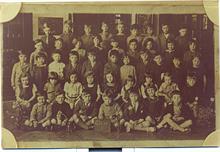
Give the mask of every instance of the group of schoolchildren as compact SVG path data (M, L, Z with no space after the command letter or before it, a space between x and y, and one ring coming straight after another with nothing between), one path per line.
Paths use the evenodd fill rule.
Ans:
M198 106L206 87L206 78L204 70L201 63L201 54L196 40L192 39L188 36L188 29L184 26L180 27L178 36L176 37L171 33L167 24L162 24L161 28L161 32L157 37L153 32L153 28L150 24L146 26L146 32L141 34L139 25L135 24L131 25L129 37L124 33L125 29L125 24L121 22L116 25L116 34L112 34L109 30L109 25L104 22L101 25L101 33L96 34L92 33L92 26L88 24L84 24L84 34L81 36L75 36L72 30L72 25L70 21L64 22L64 32L57 39L52 35L50 28L46 23L44 29L45 35L40 39L35 40L35 50L31 53L30 58L22 51L19 51L19 61L15 63L12 71L11 84L15 92L16 101L12 103L17 115L16 118L18 127L23 127L35 129L48 129L53 130L62 129L73 130L81 128L84 129L93 129L96 120L110 120L113 129L119 127L127 132L134 130L153 132L165 127L169 127L173 130L184 132L188 132L195 123L198 116ZM29 58L30 62L26 61Z

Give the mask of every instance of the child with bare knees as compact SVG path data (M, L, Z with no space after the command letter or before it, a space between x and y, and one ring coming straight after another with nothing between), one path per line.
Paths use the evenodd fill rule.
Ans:
M154 132L155 130L155 128L150 126L150 124L149 117L146 117L145 108L144 110L144 105L140 100L138 92L132 91L129 96L130 102L127 103L124 109L124 117L125 121L124 125L126 128L126 132L130 132L132 130L137 130L150 132Z
M70 117L72 113L70 109L70 108L69 104L65 102L65 98L64 93L63 91L59 91L56 93L56 97L54 102L52 106L52 110L51 125L52 125L51 130L53 130L55 126L55 129L59 129L66 126L69 118L70 118Z
M25 125L32 128L40 128L40 127L44 128L50 126L50 118L52 113L51 108L51 104L47 103L45 98L46 94L38 92L36 96L37 96L37 102L32 108L30 115L30 119L29 119L25 121Z
M92 102L91 99L91 94L88 92L84 91L82 94L82 98L78 101L75 108L74 107L74 112L71 118L69 119L68 124L69 131L73 128L75 127L73 123L73 122L79 127L85 129L92 129L94 124L94 120L97 119L97 112L98 114L97 108L95 102Z
M172 94L171 101L172 99L172 104L167 106L165 114L163 117L162 121L157 125L157 129L159 129L163 127L167 124L174 130L180 131L181 132L185 132L190 130L192 128L190 128L193 123L193 115L191 110L186 106L182 103L182 99L181 95L179 91L174 91Z
M100 106L98 117L100 119L108 119L110 120L113 127L117 128L121 126L124 122L124 120L122 118L122 111L120 107L116 102L112 102L112 100L113 100L111 95L113 95L109 92L107 91L103 93L102 98L104 103Z

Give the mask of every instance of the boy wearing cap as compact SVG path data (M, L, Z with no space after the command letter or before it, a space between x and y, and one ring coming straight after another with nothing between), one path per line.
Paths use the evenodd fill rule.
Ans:
M14 90L17 88L20 83L20 76L23 74L29 73L30 71L30 66L27 62L27 57L25 53L21 51L18 51L18 57L19 61L13 65L13 67L11 77L11 85Z

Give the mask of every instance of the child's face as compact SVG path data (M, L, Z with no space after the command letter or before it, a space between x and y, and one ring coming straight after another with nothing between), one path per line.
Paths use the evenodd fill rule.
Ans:
M89 55L88 53L88 58L90 61L91 62L97 61L96 60L96 56L95 55L90 53Z
M132 103L133 102L138 102L138 95L135 93L131 93L129 96L129 97Z
M110 58L110 59L112 63L116 63L117 61L117 57L115 55L111 55Z
M178 94L174 94L171 99L174 105L174 106L178 106L180 104L181 100L181 96Z
M37 59L37 63L40 65L44 65L45 63L45 58L43 57L38 57Z
M194 43L192 43L189 45L190 51L194 52L196 48L196 44Z
M130 63L130 59L128 57L124 57L123 60L124 65L128 65Z
M77 81L77 75L75 74L71 74L70 76L70 80L73 84L74 83Z
M200 61L199 57L194 57L196 58L193 58L192 62L193 66L199 66L200 65Z
M118 24L117 28L118 32L119 33L123 33L124 31L124 25L122 24Z
M143 52L140 56L142 60L143 61L147 61L148 59L148 55L146 52L144 54Z
M129 44L129 48L132 50L136 50L137 48L137 43L136 42L132 42Z
M54 61L59 62L61 58L60 54L56 53L55 55L54 53L52 57Z
M104 102L105 105L110 105L112 101L112 99L106 95L105 94L102 98Z
M129 81L128 79L127 84L129 87L133 87L134 83L134 81L130 80Z
M168 50L173 50L174 48L174 44L172 43L168 43L167 46Z
M147 34L152 35L153 33L153 29L151 27L147 27Z
M146 49L151 50L153 46L152 41L148 41L146 45Z
M76 63L78 61L78 57L75 55L71 55L69 58L70 62L72 63Z
M51 84L56 84L57 83L57 79L55 79L52 78L50 79L49 80Z
M41 51L43 48L43 43L41 42L37 43L35 45L36 50Z
M89 94L84 94L83 93L82 98L85 103L89 103L91 99L91 95Z
M161 55L157 55L159 56L155 56L154 60L158 65L161 64L162 60L162 59Z
M113 41L112 43L111 41L111 45L113 48L117 48L119 44L117 41Z
M187 76L187 84L192 87L195 85L196 81L195 79L189 76Z
M168 25L164 25L163 27L162 25L162 30L164 34L167 34L169 32L169 28Z
M109 74L106 74L106 79L108 83L112 83L114 78L113 79L113 75L111 73L107 73Z
M180 59L176 58L174 58L173 61L173 63L175 67L179 67L181 62L180 63Z
M94 44L99 44L100 42L100 40L96 37L95 36L93 40Z
M107 24L102 24L102 28L101 26L102 31L106 32L110 29L109 28Z
M131 31L131 35L137 36L138 34L138 29L132 29Z
M61 95L56 96L56 101L58 104L62 104L63 103L65 98L63 94L59 94Z
M85 25L84 28L84 30L86 34L90 34L91 32L91 27L87 25Z
M37 99L39 105L43 105L45 102L45 97L43 96L38 96Z
M94 82L94 76L93 75L89 75L89 77L88 75L86 79L88 84L93 84Z
M180 36L186 36L187 32L187 29L185 28L183 29L181 29L179 30Z
M62 42L60 40L56 40L58 41L55 41L55 48L58 49L62 48Z
M75 45L76 48L80 48L81 47L81 43L82 42L78 41L77 42Z
M21 77L21 82L23 86L27 86L29 84L29 80L28 77Z
M64 32L67 32L71 31L71 28L69 24L64 24L64 25L63 29L64 27Z
M20 55L19 56L19 61L23 63L24 61L25 63L27 59L26 55L22 54Z
M43 30L46 36L47 35L48 36L51 32L50 28L46 27L48 28L44 28L44 30Z
M148 85L149 84L152 82L152 78L148 76L146 78L145 76L145 81Z
M155 95L155 91L154 88L148 88L147 91L147 93L149 97L153 97Z
M167 85L171 84L172 80L170 76L164 76L164 81Z

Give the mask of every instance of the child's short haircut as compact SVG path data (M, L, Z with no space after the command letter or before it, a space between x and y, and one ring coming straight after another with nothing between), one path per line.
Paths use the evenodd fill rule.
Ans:
M132 39L129 41L129 45L133 42L135 42L137 44L138 43L137 39Z
M101 24L101 26L106 25L107 25L109 24L105 21L104 20Z
M88 76L93 76L94 78L95 75L93 71L88 71L85 75L86 79Z
M46 92L44 91L37 91L36 96L36 97L40 97L41 96L46 97Z
M111 50L110 55L110 56L114 56L118 57L118 55L119 55L117 50Z
M46 55L44 53L40 52L36 55L36 59L41 58L42 58L46 59Z
M187 29L187 26L183 24L181 26L180 24L179 30L183 29Z
M76 51L72 51L69 53L69 57L72 56L77 56L78 59L79 57L79 53Z
M128 76L126 80L126 82L131 81L133 81L134 83L135 80L133 76L129 75Z
M63 43L63 39L62 38L58 38L54 40L56 41L54 42L59 41L62 43Z
M110 98L112 98L113 94L113 92L107 89L106 91L105 89L102 95L102 96L106 96Z
M48 78L48 80L53 79L58 80L58 74L55 72L50 72Z
M34 45L35 45L39 43L43 43L44 42L40 39L36 39L35 41L34 39Z
M147 72L145 73L144 74L145 78L148 77L148 78L152 78L152 77L151 73Z
M28 77L29 81L30 79L30 74L26 73L22 73L20 76L20 79L26 77Z
M87 52L87 56L91 55L96 56L96 52L93 48L93 50L91 50Z
M52 57L57 54L61 55L59 51L55 51L52 53Z
M155 85L150 85L150 86L146 88L146 90L150 89L154 89L156 92L157 88L156 89Z
M158 52L156 52L155 56L154 54L154 59L159 56L162 58L162 54Z
M70 20L66 20L65 19L64 24L69 24L67 25L72 26L72 21Z
M169 24L167 23L163 23L162 22L161 27L165 26L169 26Z
M145 49L148 42L152 42L153 47L154 45L154 40L151 38L147 38L145 42L144 41L143 46Z
M189 77L195 80L197 79L196 75L192 72L188 72L187 75L187 77Z
M189 45L193 44L193 43L197 45L197 41L193 39L189 40Z
M130 30L134 30L134 29L138 30L139 29L139 25L137 24L132 24L130 28Z
M91 93L88 91L84 89L82 93L82 96L89 95L91 96Z
M18 54L19 56L22 55L27 56L26 52L25 52L22 50L18 50Z
M165 72L164 74L164 78L165 76L168 77L172 78L172 76L169 72Z
M87 26L89 28L93 27L92 26L91 24L86 23L85 22L84 27Z
M167 44L171 43L175 44L175 42L173 40L169 39L168 39L166 43Z
M64 91L60 89L60 91L59 89L56 93L55 91L55 95L56 97L60 95L64 95L65 92Z

